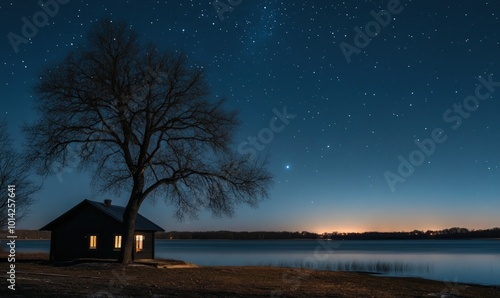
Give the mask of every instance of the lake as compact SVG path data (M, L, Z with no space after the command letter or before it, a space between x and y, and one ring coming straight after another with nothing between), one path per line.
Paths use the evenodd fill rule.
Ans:
M212 266L280 266L313 268L329 270L356 271L374 272L389 276L400 276L419 277L443 281L452 284L456 282L490 285L500 285L500 240L396 240L338 241L316 240L247 240L243 241L233 240L156 240L156 257L177 259L201 265ZM32 252L36 251L49 252L49 240L17 240L17 252Z

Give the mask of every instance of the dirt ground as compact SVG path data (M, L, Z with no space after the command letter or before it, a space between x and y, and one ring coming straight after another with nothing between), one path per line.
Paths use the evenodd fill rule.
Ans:
M158 268L158 263L133 264L126 267L116 263L91 261L63 264L53 264L47 260L47 255L41 254L16 256L16 280L15 291L9 290L7 280L3 278L0 297L444 297L500 297L500 288L448 283L412 278L394 278L377 276L361 273L322 271L300 269L265 267L194 267L181 261L159 261L163 268ZM6 258L2 255L2 272L9 267Z

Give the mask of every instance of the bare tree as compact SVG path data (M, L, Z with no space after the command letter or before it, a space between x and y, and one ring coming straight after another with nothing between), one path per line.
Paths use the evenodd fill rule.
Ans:
M103 20L91 30L86 43L77 50L68 54L61 62L50 66L42 72L36 90L41 120L25 128L30 148L30 157L40 174L54 174L54 163L64 167L70 165L73 158L70 146L79 146L78 168L93 170L93 184L103 190L126 191L130 193L124 216L123 243L119 261L126 264L132 261L133 236L136 216L143 201L147 198L155 199L161 197L175 206L175 214L180 220L186 216L195 217L202 208L210 209L215 216L232 215L236 204L243 203L253 206L268 196L268 189L272 183L272 175L268 172L265 160L256 161L234 153L232 141L234 132L238 125L237 112L224 110L222 101L210 100L207 84L202 69L188 65L184 55L159 51L153 44L142 48L136 34L127 24Z
M22 156L14 150L13 143L7 131L7 122L4 120L0 120L0 190L6 194L9 185L15 185L15 198L15 218L18 223L29 211L29 207L33 204L35 200L33 196L40 188L40 186L30 179L29 169L26 163L24 163ZM4 197L0 203L0 210L1 214L0 221L1 230L6 227L8 219L8 200Z

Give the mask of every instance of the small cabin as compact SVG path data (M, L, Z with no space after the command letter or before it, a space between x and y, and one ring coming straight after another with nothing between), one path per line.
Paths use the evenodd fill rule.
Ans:
M104 202L100 202L88 200L83 201L54 220L40 229L51 231L50 256L50 260L70 260L86 258L99 259L118 259L122 245L123 219L125 207L112 205L110 200L104 200ZM133 259L154 259L155 253L155 232L165 230L138 213L136 220L134 236L134 240Z

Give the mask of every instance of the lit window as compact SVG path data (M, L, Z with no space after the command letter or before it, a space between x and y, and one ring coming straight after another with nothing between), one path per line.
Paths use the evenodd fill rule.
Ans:
M143 242L145 237L143 236L145 235L136 235L135 238L136 246L135 244L136 250L136 252L144 250L143 249Z
M90 242L89 243L89 249L96 249L97 247L96 248L97 240L97 236L95 235L91 235L89 238Z
M121 248L122 236L120 235L115 235L114 240L114 249L119 249Z

